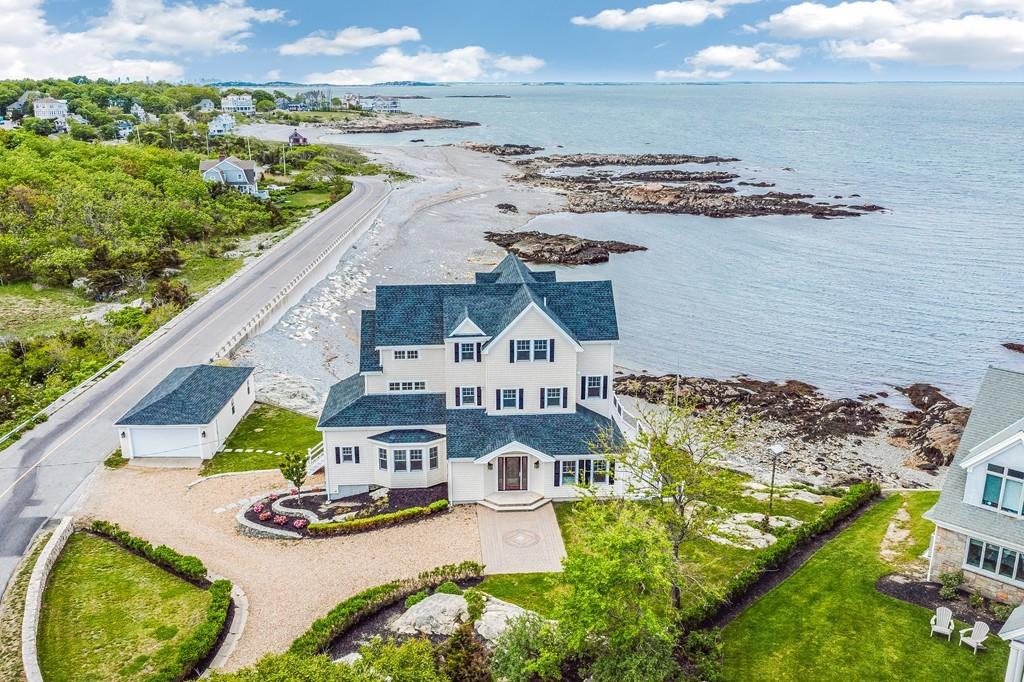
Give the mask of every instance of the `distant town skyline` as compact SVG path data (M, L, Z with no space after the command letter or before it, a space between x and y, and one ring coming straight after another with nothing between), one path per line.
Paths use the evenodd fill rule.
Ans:
M649 4L602 0L504 3L491 0L375 3L281 2L258 0L177 1L173 0L0 0L0 78L87 76L130 79L368 84L387 81L467 82L524 81L860 81L893 80L1019 81L1024 77L1024 0L813 0L802 2L774 0L686 0Z

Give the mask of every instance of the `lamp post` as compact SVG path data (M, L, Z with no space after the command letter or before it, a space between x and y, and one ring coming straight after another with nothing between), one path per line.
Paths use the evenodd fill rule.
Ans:
M773 505L774 489L776 468L779 458L785 453L785 447L783 443L777 442L769 447L769 453L771 458L772 466L770 486L768 512L765 517L765 524L766 530L769 525Z

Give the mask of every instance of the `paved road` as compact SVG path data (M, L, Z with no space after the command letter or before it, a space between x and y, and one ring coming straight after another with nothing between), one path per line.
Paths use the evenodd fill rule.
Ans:
M79 492L82 484L94 469L119 444L111 424L176 366L207 362L216 350L336 237L349 234L337 251L342 252L363 233L390 190L382 179L357 179L349 196L314 219L258 259L253 266L177 317L173 328L153 339L115 372L66 405L44 423L25 433L21 440L0 453L0 588L4 587L36 531Z

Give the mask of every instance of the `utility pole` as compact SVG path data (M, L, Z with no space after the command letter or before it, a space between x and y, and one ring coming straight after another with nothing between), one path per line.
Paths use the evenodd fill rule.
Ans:
M248 156L250 161L252 160L251 147L250 139L247 135L246 140L247 144Z

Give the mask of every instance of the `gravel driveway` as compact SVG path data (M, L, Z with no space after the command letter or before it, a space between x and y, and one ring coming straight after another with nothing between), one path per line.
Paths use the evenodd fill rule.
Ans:
M242 536L235 531L235 509L217 513L213 510L268 490L285 487L280 474L251 474L210 479L187 491L186 484L196 479L194 471L156 470L130 467L118 470L101 470L74 515L107 519L156 544L165 544L181 552L197 555L212 572L227 577L244 588L250 603L249 618L242 637L227 666L230 671L250 664L266 653L283 651L309 624L346 598L362 590L396 578L413 577L421 571L439 565L467 560L481 561L481 550L475 510L469 506L457 507L449 514L406 525L346 537L300 541L255 539Z

